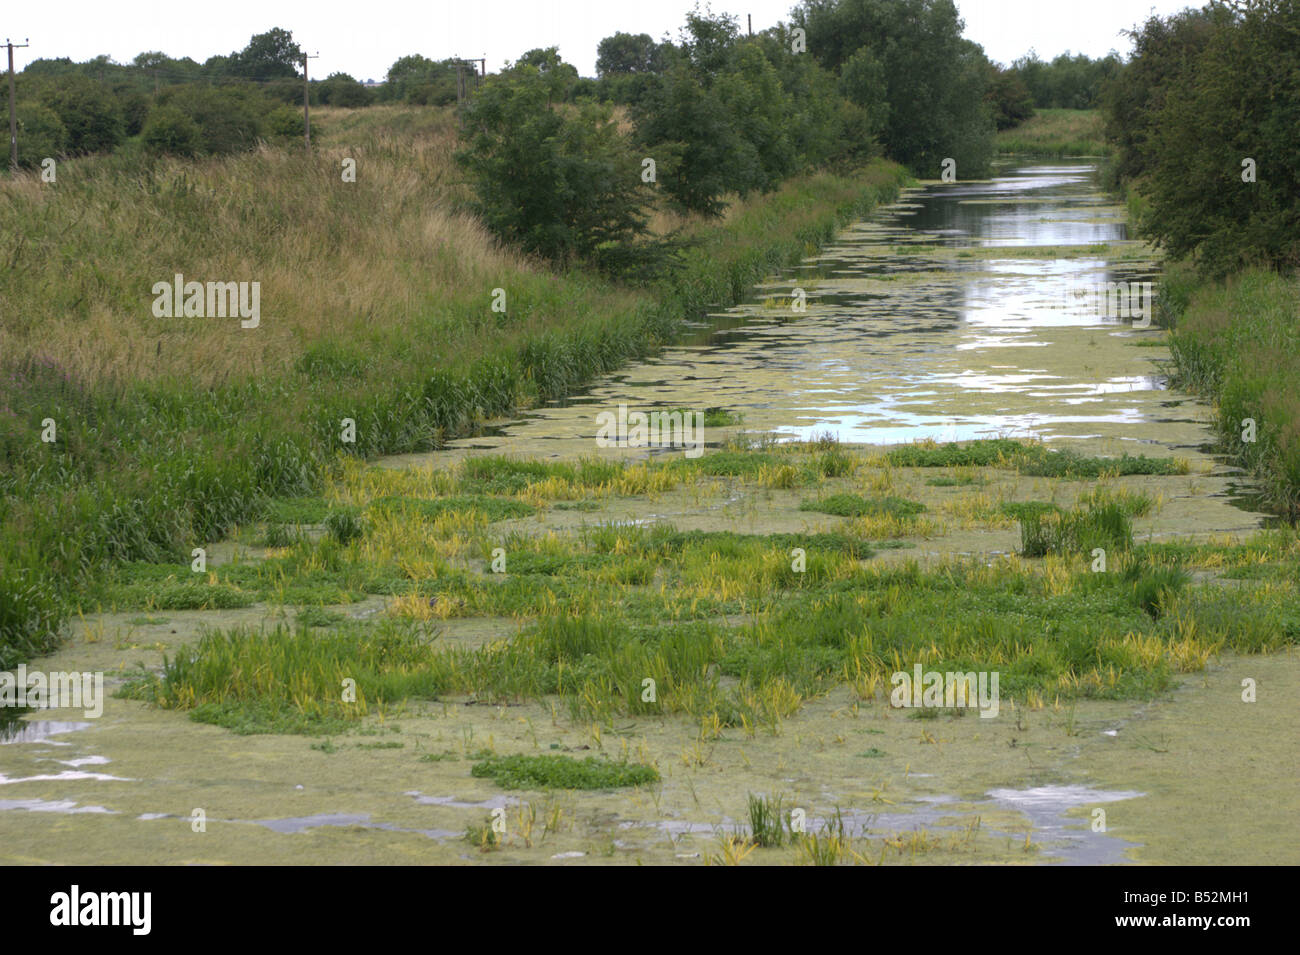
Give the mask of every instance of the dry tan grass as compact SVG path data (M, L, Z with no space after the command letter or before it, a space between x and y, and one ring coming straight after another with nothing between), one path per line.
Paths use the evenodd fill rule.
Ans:
M88 379L186 377L206 384L274 370L292 361L306 344L328 336L411 335L424 328L439 303L476 288L486 297L507 278L536 272L535 265L497 244L478 221L455 207L461 192L454 167L455 129L449 113L430 112L425 129L389 129L381 107L358 127L350 111L321 111L319 146L309 160L292 150L266 147L251 153L196 162L162 160L150 181L143 173L123 184L119 167L97 158L61 164L58 186L48 187L31 175L0 185L1 235L15 261L15 272L0 287L0 354L37 353L56 355L63 366ZM171 280L178 271L188 280L257 281L261 286L261 325L243 330L234 319L155 319L152 283ZM192 186L198 211L150 192L150 182ZM79 287L88 291L70 308L49 290ZM341 160L356 159L357 182L342 182Z

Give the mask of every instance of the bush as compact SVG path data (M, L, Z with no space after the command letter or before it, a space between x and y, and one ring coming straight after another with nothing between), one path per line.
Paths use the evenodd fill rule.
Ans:
M489 79L468 105L462 131L463 148L455 158L475 182L476 210L494 233L528 251L562 263L589 257L604 245L628 242L646 231L639 163L606 107L588 103L574 110L555 107L563 95L565 76L557 56L541 68L524 61Z
M106 87L83 76L69 76L60 78L57 85L46 86L42 92L42 103L57 115L67 132L68 140L67 147L70 153L87 153L111 150L124 140L126 133L126 123L121 105Z
M142 131L142 140L145 147L150 153L192 157L200 152L202 135L199 126L188 116L174 106L158 106L151 111Z
M1091 554L1093 550L1099 548L1108 552L1129 550L1132 545L1131 521L1123 505L1118 502L1105 501L1091 505L1084 509L1067 513L1039 510L1025 511L1020 518L1022 541L1021 555L1028 557L1040 557L1049 554Z
M18 131L18 164L25 168L35 168L47 157L56 158L64 154L68 143L68 132L57 114L51 109L36 102L17 105L16 116Z
M270 108L270 103L258 91L242 87L210 87L199 85L173 87L164 91L159 100L160 104L172 106L190 119L199 128L201 152L213 154L223 154L252 149L262 132L262 117Z
M362 107L370 105L372 98L371 91L350 75L343 73L334 73L319 85L320 103L340 107Z
M330 512L324 520L324 526L327 533L331 538L341 545L345 545L364 536L366 529L364 520L355 508L340 508Z
M289 106L280 106L270 111L265 117L265 129L268 135L295 138L304 136L305 128L305 119L302 109Z

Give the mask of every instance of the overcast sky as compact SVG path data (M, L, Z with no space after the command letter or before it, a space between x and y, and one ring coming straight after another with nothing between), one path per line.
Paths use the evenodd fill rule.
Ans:
M279 26L292 31L297 42L321 57L310 64L313 77L344 71L360 79L382 79L393 60L416 51L431 58L487 56L490 71L531 48L555 45L585 75L593 75L598 40L618 31L675 36L695 0L476 0L417 2L406 0L219 0L215 4L193 0L58 0L13 2L0 9L0 38L30 39L31 47L15 51L16 69L37 57L70 57L78 62L104 53L124 63L146 49L198 60L244 48L251 35ZM966 36L982 45L990 59L1007 63L1033 47L1045 59L1067 50L1100 57L1113 48L1127 54L1128 42L1118 33L1145 19L1151 10L1164 14L1192 5L1181 0L956 0L966 23ZM749 13L756 31L788 19L795 0L714 0L713 10L740 15L742 30Z

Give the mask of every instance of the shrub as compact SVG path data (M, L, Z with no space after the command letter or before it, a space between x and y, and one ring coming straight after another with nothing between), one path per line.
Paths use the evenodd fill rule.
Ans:
M197 124L189 117L174 106L159 106L151 111L142 131L142 139L145 147L150 153L183 156L195 156L201 149L201 132Z
M175 87L164 91L159 100L160 104L172 106L188 117L199 128L201 149L203 153L223 154L254 148L262 130L261 116L268 110L269 103L259 92L241 87L210 87L197 85Z
M364 521L357 510L350 508L340 508L331 511L324 520L324 527L329 536L340 544L345 545L364 536L366 529Z
M270 111L265 117L265 128L269 135L298 138L304 136L305 118L301 109L288 106L280 106Z
M55 111L38 103L24 103L16 107L16 120L18 128L18 164L25 168L36 168L47 157L55 158L64 154L68 144L68 131Z
M67 132L69 152L86 153L111 150L124 140L126 133L125 118L120 103L104 86L82 76L61 77L57 84L44 87L41 103L57 115Z
M321 83L319 89L320 101L324 104L342 107L365 107L373 101L371 91L350 75L343 73L334 73Z
M553 53L541 67L522 61L488 80L468 106L461 135L465 147L456 158L475 183L477 211L494 233L528 251L562 263L589 257L602 246L627 242L646 231L639 164L606 107L586 103L575 111L555 108L564 91L563 65Z

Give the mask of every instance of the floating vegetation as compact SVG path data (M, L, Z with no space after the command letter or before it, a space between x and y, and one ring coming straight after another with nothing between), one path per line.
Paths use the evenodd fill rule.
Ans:
M614 789L651 784L659 781L659 774L653 767L639 764L619 763L593 757L580 760L560 755L529 756L525 755L503 756L490 755L479 759L471 768L471 775L491 779L504 789L576 789L583 790Z

